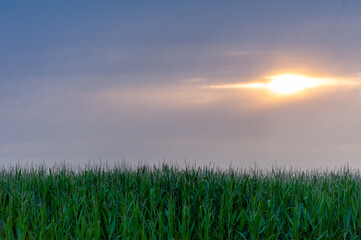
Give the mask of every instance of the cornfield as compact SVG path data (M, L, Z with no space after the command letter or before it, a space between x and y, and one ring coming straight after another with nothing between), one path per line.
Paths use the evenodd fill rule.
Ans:
M93 167L78 172L65 167L14 168L0 171L0 239L187 239L360 239L361 231L361 177L359 172L344 168L334 171L296 171L280 169L276 170L217 170L207 167L178 168L164 164L158 167L147 167L143 166L135 168L120 166L109 169L102 167Z

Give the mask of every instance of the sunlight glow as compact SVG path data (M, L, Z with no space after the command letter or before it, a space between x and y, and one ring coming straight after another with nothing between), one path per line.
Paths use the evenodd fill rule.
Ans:
M229 89L246 88L257 89L262 88L266 88L267 84L263 83L241 83L239 84L231 84L215 85L207 86L208 88L223 89Z
M321 85L326 83L325 80L303 76L287 74L286 75L272 76L268 78L272 80L267 85L267 89L268 89L276 93L283 94L291 94L299 92L305 89L318 87Z
M237 89L265 89L277 94L285 95L296 94L304 90L319 87L325 85L339 85L340 83L333 79L325 78L318 78L299 75L289 74L282 74L284 75L270 76L265 78L271 80L267 82L240 83L238 84L232 84L216 85L206 86L209 88ZM348 82L344 82L345 85Z

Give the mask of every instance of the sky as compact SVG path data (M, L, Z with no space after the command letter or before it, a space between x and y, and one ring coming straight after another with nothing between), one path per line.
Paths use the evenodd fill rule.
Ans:
M361 87L361 14L361 2L356 0L252 1L241 0L235 1L96 1L90 0L68 1L14 1L0 1L0 165L43 163L50 165L65 162L74 165L83 165L90 162L114 163L124 161L129 164L158 164L163 161L178 164L214 165L223 168L232 167L245 168L255 166L269 168L275 165L298 168L332 168L347 164L356 168L361 167ZM273 77L286 74L331 80L337 83L302 90L294 94L278 94L267 89L267 83ZM253 89L249 83L261 83L263 87Z

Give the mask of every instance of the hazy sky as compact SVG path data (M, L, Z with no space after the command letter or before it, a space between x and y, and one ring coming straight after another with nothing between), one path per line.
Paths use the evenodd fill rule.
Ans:
M109 1L0 1L0 164L27 162L51 164L64 161L75 164L83 164L89 161L115 162L124 159L131 164L143 160L151 164L165 160L182 164L186 161L201 165L211 163L225 168L231 164L238 167L253 166L255 162L262 167L269 167L273 164L306 168L340 166L348 162L352 167L361 167L361 87L361 8L361 1L306 0L294 1L285 0L259 1ZM267 76L287 74L336 79L341 84L304 90L300 94L278 95L265 89L213 88L208 87L267 81ZM352 81L352 85L342 84Z

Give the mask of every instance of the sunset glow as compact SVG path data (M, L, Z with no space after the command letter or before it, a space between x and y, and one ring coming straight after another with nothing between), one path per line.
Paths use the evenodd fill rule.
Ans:
M325 84L330 83L330 80L324 80L319 78L315 78L304 76L285 74L287 75L272 76L268 78L272 80L271 81L267 83L266 87L271 91L280 94L293 94L309 88L315 88Z
M265 89L277 94L287 95L291 94L295 94L308 89L315 88L327 85L335 85L337 80L322 78L318 78L299 75L289 74L283 74L281 75L265 77L271 81L247 83L233 84L216 85L208 86L210 88L236 89Z

